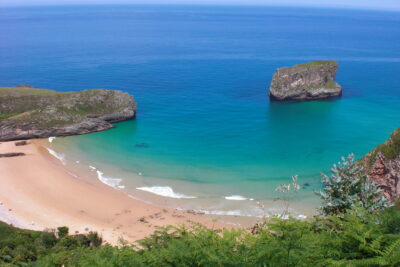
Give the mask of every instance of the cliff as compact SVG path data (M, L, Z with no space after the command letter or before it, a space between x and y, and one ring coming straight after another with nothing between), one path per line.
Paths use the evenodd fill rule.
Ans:
M341 95L342 89L340 85L334 81L335 76L338 69L338 63L335 61L315 61L289 67L285 67L277 69L273 76L270 87L269 95L272 99L279 100L310 100L327 98Z
M364 164L368 178L377 183L384 191L387 198L393 202L394 201L400 198L400 128L393 132L389 139L383 144L378 146L359 161Z
M101 89L97 89L74 92L59 92L51 90L39 89L34 88L28 85L21 85L14 87L0 87L0 141L4 141L37 138L44 138L52 136L62 136L82 134L110 129L114 127L111 123L134 118L136 111L136 105L131 95L120 91Z

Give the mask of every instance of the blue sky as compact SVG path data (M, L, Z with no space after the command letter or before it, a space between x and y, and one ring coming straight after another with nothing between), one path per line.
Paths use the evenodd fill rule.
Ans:
M350 8L373 9L396 10L400 10L400 0L188 0L113 0L0 0L0 6L18 6L41 5L53 5L76 4L153 4L205 4L236 5L265 5L298 6L332 7L345 7Z

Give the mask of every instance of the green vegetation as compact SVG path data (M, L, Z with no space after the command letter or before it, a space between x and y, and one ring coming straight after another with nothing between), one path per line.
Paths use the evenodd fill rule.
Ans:
M335 82L331 80L329 80L329 81L325 83L325 84L321 86L309 87L308 90L318 90L323 88L328 89L336 89L338 88L338 84Z
M322 198L322 205L321 210L324 215L339 215L345 213L353 207L357 205L369 212L375 212L385 209L389 204L388 200L384 197L383 192L375 183L367 179L363 166L354 161L354 155L350 154L347 158L343 157L341 162L340 162L331 169L332 174L329 176L322 174L323 190L317 193Z
M354 163L352 155L333 168L331 177L324 176L323 181L326 185L323 192L333 203L323 202L323 207L334 206L323 214L306 221L293 219L270 218L250 229L232 230L221 230L209 229L196 223L188 227L182 226L160 228L150 236L132 245L122 242L120 246L103 245L100 237L95 233L68 235L68 228L60 227L55 231L42 232L21 230L0 222L0 266L94 266L111 267L148 266L163 267L178 266L278 266L361 266L400 266L400 204L390 208L371 208L371 204L376 201L375 197L362 199L366 192L362 186L367 182L361 178L361 168ZM284 194L292 189L298 190L297 176L293 176L291 184L279 186ZM345 197L340 190L348 194L351 199L356 199L351 204L344 207L341 202ZM354 185L346 183L354 177ZM346 190L345 185L351 188ZM342 179L347 180L343 184Z
M336 88L339 86L333 81L331 80L327 82L323 87L323 88L332 89Z
M390 137L385 143L378 146L359 161L362 163L366 166L367 169L371 167L374 163L378 154L381 153L386 159L391 160L392 160L399 157L400 155L400 129L398 129L394 131Z
M188 228L182 226L161 228L152 235L138 242L136 246L125 245L118 247L107 245L99 246L101 240L94 234L68 236L52 232L38 232L22 230L0 223L0 265L5 266L145 266L336 266L400 266L400 211L393 208L373 215L360 208L354 208L342 217L332 216L317 218L310 221L302 221L291 218L287 220L275 218L257 227L253 234L245 230L220 231L211 229L195 224Z
M102 240L97 233L91 232L87 234L68 235L68 227L60 227L55 231L46 231L42 232L36 231L18 229L1 222L0 223L0 266L27 266L29 262L31 265L40 258L50 255L50 254L77 248L83 248L100 247Z
M4 120L17 115L21 113L15 112L17 113L0 113L0 121L3 120Z
M128 108L135 109L135 105L131 96L122 92L102 89L88 90L76 92L58 92L51 90L34 88L28 85L21 85L14 87L0 87L0 119L2 126L19 125L25 128L46 129L50 127L62 127L80 123L88 120L88 118L100 117L106 115L119 113Z
M388 141L381 145L376 148L376 152L382 152L383 155L388 159L393 159L399 156L400 154L400 130L398 130L394 132L393 133Z
M309 62L296 65L293 67L311 67L324 65L329 64L337 64L337 62L333 60L320 60L318 61L313 61Z

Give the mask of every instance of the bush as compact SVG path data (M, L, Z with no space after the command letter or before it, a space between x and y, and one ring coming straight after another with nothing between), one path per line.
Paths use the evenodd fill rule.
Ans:
M383 192L374 182L368 180L361 165L354 161L354 155L350 154L347 158L343 157L341 162L340 162L331 169L331 176L328 176L322 173L323 190L316 193L322 198L322 203L321 210L324 215L336 215L346 213L352 207L358 205L371 212L376 212L382 210L388 206L389 204L388 200L384 197Z

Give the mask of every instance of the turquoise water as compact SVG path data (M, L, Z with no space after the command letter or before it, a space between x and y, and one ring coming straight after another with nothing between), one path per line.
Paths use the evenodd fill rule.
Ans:
M135 187L131 185L129 173L140 174L141 186L170 186L175 192L204 199L221 199L225 196L236 195L257 199L272 199L278 195L273 191L279 184L289 182L292 174L299 174L301 184L309 183L296 198L300 202L316 202L312 190L320 187L319 172L328 172L331 165L350 152L361 156L386 139L392 131L400 126L400 13L392 12L322 9L254 7L137 6L72 6L66 7L4 8L0 12L0 86L28 83L43 88L50 88L62 91L95 88L119 89L133 94L138 104L137 120L118 123L113 130L88 135L56 139L51 146L64 149L71 158L82 158L88 163L102 164L104 175L122 178L125 189L135 195ZM344 88L344 96L337 100L294 103L270 102L267 95L270 80L276 68L318 59L334 59L340 62L337 80Z

